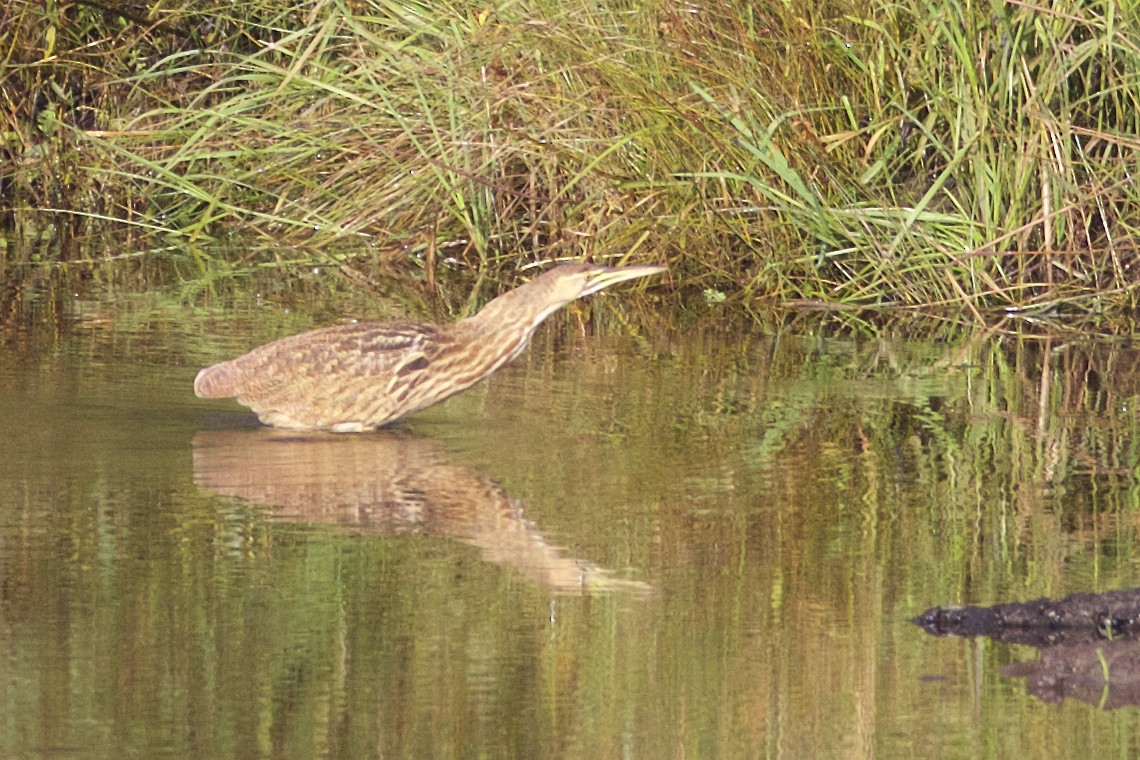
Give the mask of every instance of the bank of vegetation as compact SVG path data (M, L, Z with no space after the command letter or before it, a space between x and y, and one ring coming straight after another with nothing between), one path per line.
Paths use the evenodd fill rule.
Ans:
M1132 4L851 0L822 2L520 0L496 5L455 0L257 0L111 3L100 0L4 0L0 20L0 120L0 201L6 238L114 233L123 243L99 252L107 258L165 246L203 273L232 266L235 260L358 257L412 267L431 283L443 267L502 277L533 261L571 257L668 262L675 285L750 305L815 303L1097 313L1128 310L1136 300L1140 110L1140 18Z

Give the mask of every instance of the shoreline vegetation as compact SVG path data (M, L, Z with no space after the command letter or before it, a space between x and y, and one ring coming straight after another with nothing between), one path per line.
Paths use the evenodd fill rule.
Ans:
M781 307L959 309L983 322L999 313L1040 313L1082 319L1124 314L1136 307L1140 101L1140 9L1104 4L865 2L831 3L569 2L537 0L500 4L373 0L130 3L5 0L0 7L0 118L0 239L117 239L96 263L148 251L175 259L182 274L206 279L255 262L336 262L344 249L367 262L405 268L432 289L451 270L506 287L532 262L586 256L609 263L653 261L670 265L670 285L754 310ZM0 265L18 263L24 246L0 245Z

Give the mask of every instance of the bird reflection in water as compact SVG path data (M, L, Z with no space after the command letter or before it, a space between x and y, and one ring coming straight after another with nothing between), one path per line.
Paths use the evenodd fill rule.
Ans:
M333 525L350 532L389 535L415 533L450 536L481 550L484 560L513 568L528 579L563 593L622 591L646 594L651 588L645 583L621 578L586 560L568 556L563 549L552 545L494 480L472 469L448 463L435 441L396 432L367 436L345 436L259 429L199 432L192 442L195 483L214 494L235 497L273 509L276 517L290 521Z

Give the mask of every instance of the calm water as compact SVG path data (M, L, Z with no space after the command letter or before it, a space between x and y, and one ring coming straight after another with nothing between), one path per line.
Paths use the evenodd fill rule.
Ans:
M929 637L907 620L934 604L1000 602L1140 585L1136 354L1126 347L944 331L920 338L861 338L821 328L780 333L670 328L647 324L582 331L582 318L612 311L613 298L547 325L528 354L491 381L386 433L361 436L285 436L255 427L239 406L194 399L190 386L196 368L266 339L309 326L308 317L253 298L211 306L120 296L109 302L80 298L61 304L63 316L0 331L0 758L518 757L523 758L1133 757L1140 749L1139 708L1088 696L1041 695L1002 668L1037 661L1036 650L979 640Z

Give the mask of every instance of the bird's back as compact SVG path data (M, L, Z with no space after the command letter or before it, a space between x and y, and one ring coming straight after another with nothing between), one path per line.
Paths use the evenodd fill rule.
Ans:
M349 430L364 430L388 423L415 409L408 404L410 393L401 389L428 365L446 339L441 328L419 324L362 322L314 330L268 343L232 360L202 369L194 381L194 391L200 397L233 397L255 411L263 422L280 427Z

